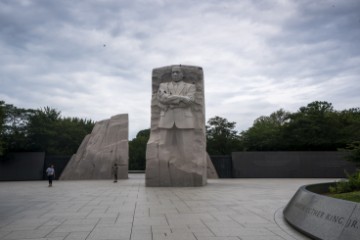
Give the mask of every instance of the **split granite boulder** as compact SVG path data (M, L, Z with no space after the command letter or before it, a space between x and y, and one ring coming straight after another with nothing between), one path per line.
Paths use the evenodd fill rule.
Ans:
M64 170L60 178L62 180L96 179L112 179L111 169L115 162L118 166L118 179L124 179L128 178L128 114L120 114L96 123L91 133L85 137L76 154L74 154Z

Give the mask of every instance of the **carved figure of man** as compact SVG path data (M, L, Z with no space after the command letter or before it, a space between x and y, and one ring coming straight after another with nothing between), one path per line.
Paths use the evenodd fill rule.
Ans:
M200 161L198 164L196 159L202 159L200 153L195 134L196 120L191 106L195 103L196 86L194 84L183 82L184 76L180 67L176 66L172 68L171 77L172 81L168 82L164 82L160 84L157 94L158 105L161 109L159 123L158 125L160 138L159 143L159 164L160 170L159 175L163 186L188 186L201 185L202 181L201 177L203 169L199 168L202 164ZM193 172L199 172L199 174L193 174Z
M161 109L159 125L159 128L171 129L171 128L175 127L179 129L189 129L194 128L194 121L190 106L194 103L195 97L196 88L194 84L186 83L183 80L183 74L180 67L173 67L171 75L173 81L160 84L157 97L159 102L159 105Z

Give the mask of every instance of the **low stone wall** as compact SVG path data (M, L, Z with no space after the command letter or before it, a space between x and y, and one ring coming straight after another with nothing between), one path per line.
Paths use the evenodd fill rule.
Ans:
M43 180L43 173L45 157L45 152L22 152L20 153L10 153L6 156L0 160L0 181L8 181L29 180Z
M340 178L345 177L345 171L351 173L355 172L356 168L354 164L345 160L346 152L332 152L328 151L326 152L236 152L232 153L232 166L233 172L232 176L235 178Z
M232 178L232 163L231 156L227 155L212 155L214 156L210 156L210 158L213 164L219 178Z
M55 169L55 179L58 179L71 156L63 156L47 155L43 152L13 152L0 159L0 181L39 180L47 179L45 171L49 165L53 164Z
M314 239L339 240L358 240L360 235L360 204L353 202L337 199L318 194L319 193L326 192L331 183L325 184L318 184L299 187L299 189L287 205L283 212L285 218L293 227Z

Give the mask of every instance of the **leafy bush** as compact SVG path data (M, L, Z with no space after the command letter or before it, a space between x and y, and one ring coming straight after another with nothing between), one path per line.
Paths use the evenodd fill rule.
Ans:
M355 141L347 145L346 150L350 152L349 157L348 155L348 160L355 163L355 164L360 165L360 141Z
M359 191L360 189L360 171L357 171L357 172L351 175L350 175L347 173L346 172L348 180L342 180L338 182L337 182L335 186L329 188L330 192L333 193L343 193L348 192Z

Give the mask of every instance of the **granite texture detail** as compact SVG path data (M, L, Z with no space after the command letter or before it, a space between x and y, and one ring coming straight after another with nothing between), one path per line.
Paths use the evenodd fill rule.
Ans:
M360 204L355 202L347 201L333 198L310 191L307 189L327 189L332 183L327 184L318 184L300 187L299 189L287 205L283 212L285 219L294 227L314 239L339 240L358 240L360 235Z
M118 179L124 179L128 178L128 114L120 114L110 118L110 119L100 121L96 123L91 133L85 137L76 154L74 154L61 175L60 180L96 179L112 179L112 174L111 170L114 163L118 164Z
M147 145L146 158L146 186L152 187L157 186L176 186L180 187L187 186L202 186L206 184L207 160L206 148L205 125L204 91L203 74L202 67L175 65L165 67L154 69L152 73L151 125L150 138Z
M218 179L219 177L219 176L209 155L207 153L207 178L210 179Z

